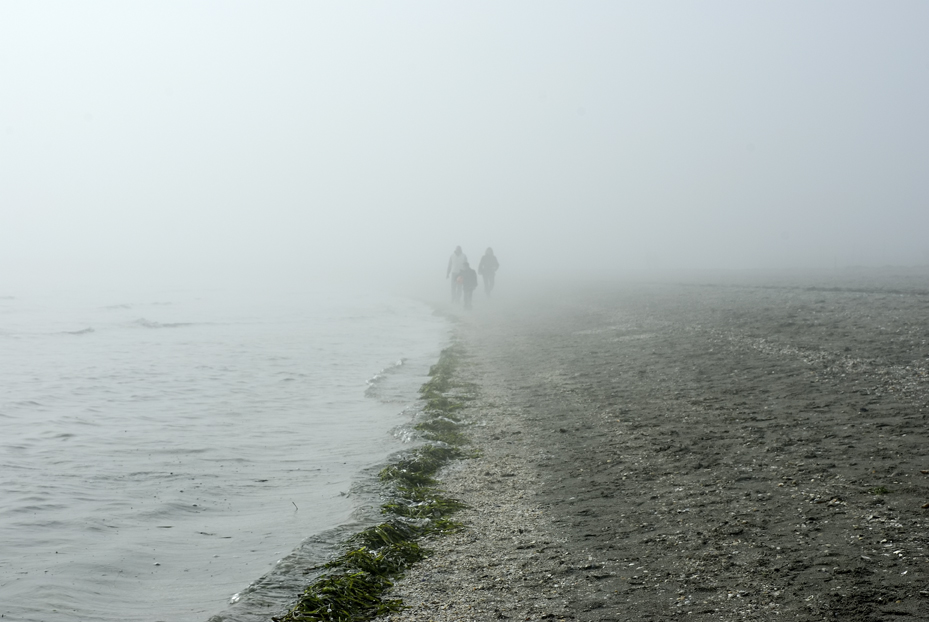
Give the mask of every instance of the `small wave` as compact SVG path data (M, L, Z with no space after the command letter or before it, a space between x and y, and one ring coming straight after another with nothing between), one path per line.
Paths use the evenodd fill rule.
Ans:
M79 335L88 334L95 332L95 331L91 326L86 328L74 331L64 331L65 334L75 335Z
M406 359L400 359L391 365L382 369L367 381L367 386L365 390L365 394L367 397L371 397L375 395L378 385L390 374L398 370L404 365Z
M56 433L52 432L48 432L42 435L48 438L66 440L76 437L76 434L72 433L64 432Z
M114 304L112 305L108 305L103 307L104 309L109 310L114 310L131 309L133 305L129 304Z
M290 380L298 378L306 378L307 374L289 370L287 371L282 371L274 372L274 376L285 376L285 380Z
M144 318L140 318L133 323L146 328L175 328L193 325L192 323L186 322L164 323L153 321Z

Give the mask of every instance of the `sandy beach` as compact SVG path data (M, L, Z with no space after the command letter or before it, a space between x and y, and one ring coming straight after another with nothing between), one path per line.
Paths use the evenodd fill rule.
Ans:
M775 279L751 282L574 286L520 299L476 300L474 313L461 315L457 334L467 356L460 379L477 384L479 395L466 412L478 458L454 462L442 475L444 489L471 506L457 516L466 529L428 544L438 553L415 566L394 589L410 608L384 620L663 620L679 616L707 620L929 620L929 372L929 280L913 274L900 278L847 278L840 283Z

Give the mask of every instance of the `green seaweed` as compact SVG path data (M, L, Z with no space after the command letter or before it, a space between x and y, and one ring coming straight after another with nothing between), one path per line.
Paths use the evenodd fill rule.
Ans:
M423 437L429 440L451 445L461 445L469 443L468 437L464 434L456 430L443 430L431 431L426 428L420 429Z
M472 393L476 387L473 383L463 383L454 381L455 372L464 356L462 348L456 344L443 350L437 363L430 368L429 372L430 380L422 385L420 392L427 401L431 398L438 398L454 389L470 389Z
M402 602L397 599L384 599L382 595L393 585L387 578L362 571L354 573L323 576L306 589L297 606L284 616L272 618L275 622L320 621L358 622L372 619L377 616L402 610Z
M444 464L453 459L461 458L465 455L458 447L450 445L424 445L416 450L406 457L402 458L396 463L382 469L379 475L381 480L387 482L395 482L402 486L433 486L437 483L433 476Z
M382 506L382 513L394 515L412 519L441 519L467 506L458 500L440 495L437 490L429 488L425 494L398 497Z
M454 421L460 421L460 417L455 412L465 407L464 404L460 402L443 395L439 396L427 396L425 399L425 406L423 410L424 414L431 418L443 416Z
M365 529L345 541L346 550L323 566L323 574L305 589L295 605L287 614L271 619L277 622L360 622L403 609L405 605L398 599L386 599L385 595L392 586L392 580L401 577L407 568L431 553L417 543L425 535L443 534L462 529L463 525L448 517L467 506L461 502L446 496L436 485L435 475L448 461L477 455L476 451L465 452L460 448L470 442L462 430L463 424L456 414L472 396L459 393L452 397L446 394L454 389L474 390L474 385L455 383L452 378L464 353L458 345L443 349L438 362L429 370L430 380L419 389L425 404L423 411L425 419L415 426L427 443L401 456L381 471L379 477L389 488L389 498L381 507L381 514L391 517L385 522Z
M348 551L338 558L326 564L327 568L337 568L357 572L365 572L369 574L384 577L399 575L406 567L426 557L428 552L420 547L418 543L411 541L405 541L392 544L379 549L373 550L363 547Z

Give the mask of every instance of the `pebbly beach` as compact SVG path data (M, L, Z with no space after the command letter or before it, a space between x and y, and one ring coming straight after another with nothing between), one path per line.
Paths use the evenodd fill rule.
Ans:
M444 493L467 505L455 515L463 529L425 541L434 554L412 566L390 591L407 609L379 617L379 621L622 620L926 620L929 610L929 279L919 271L901 274L846 274L840 279L767 278L700 282L566 285L556 290L475 302L474 312L458 314L457 339L463 353L457 380L477 388L461 413L476 454L449 463L439 475Z

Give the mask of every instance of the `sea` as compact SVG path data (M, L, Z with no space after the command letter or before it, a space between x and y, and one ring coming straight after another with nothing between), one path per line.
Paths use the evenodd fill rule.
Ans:
M421 301L380 293L299 291L259 295L222 291L170 291L157 293L36 294L0 296L0 616L5 621L255 622L284 612L343 538L378 519L377 471L394 455L416 445L412 424L420 406L417 391L450 338L450 324Z

